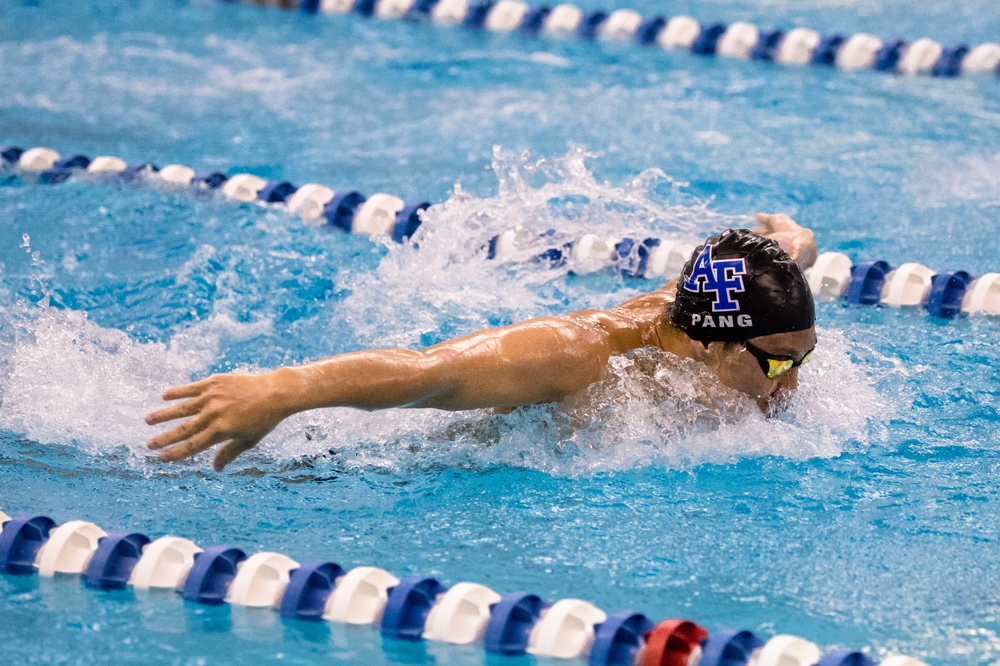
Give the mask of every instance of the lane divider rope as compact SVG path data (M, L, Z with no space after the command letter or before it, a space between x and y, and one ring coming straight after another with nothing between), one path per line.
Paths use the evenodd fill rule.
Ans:
M670 49L685 49L697 55L718 55L763 62L834 67L846 71L868 70L909 75L929 75L937 77L984 74L1000 77L1000 44L991 42L971 47L967 45L945 46L926 37L909 42L899 39L883 40L872 34L858 33L853 35L823 34L809 28L763 29L748 22L722 23L702 23L687 15L643 17L631 9L585 11L571 4L531 6L521 0L337 0L256 0L254 4L263 4L310 13L347 13L383 19L401 19L413 23L426 22L499 32L518 31L526 35L574 36L584 39L614 40ZM230 4L240 4L239 0L221 0Z
M7 575L80 576L85 587L94 590L174 590L188 602L207 605L224 604L277 611L283 618L311 622L323 621L372 626L385 637L411 641L426 640L461 645L477 644L489 653L509 655L527 654L583 661L595 666L875 666L875 662L860 651L835 650L824 655L816 643L784 633L766 641L749 631L720 628L711 634L691 620L669 619L656 623L643 614L627 611L609 614L583 599L560 599L551 604L528 592L500 594L478 583L461 582L449 587L432 578L413 576L400 579L379 568L363 566L347 571L334 562L315 560L300 563L276 551L252 554L224 545L202 548L187 539L168 535L154 540L139 532L107 532L91 522L76 520L60 525L45 515L21 515L11 518L0 510L0 572ZM928 666L919 660L903 655L883 659L878 666Z
M92 159L80 154L64 157L49 148L0 147L0 168L10 167L24 180L50 184L61 183L73 177L113 178L162 183L198 191L216 190L229 199L281 207L309 222L358 234L385 235L402 244L422 225L422 213L432 205L425 201L407 203L394 195L379 193L367 197L353 190L335 190L315 183L298 187L286 181L269 181L243 172L230 176L217 172L200 173L187 166L174 164L160 168L148 163L130 165L118 157L102 156ZM964 270L934 270L914 262L904 263L894 268L885 260L865 261L853 266L850 258L841 253L823 253L805 274L815 297L821 301L844 300L850 304L922 308L936 318L951 319L960 313L1000 315L1000 273L991 272L976 278ZM677 277L694 250L694 245L667 239L608 238L590 234L537 251L555 231L529 236L518 227L494 236L483 249L487 259L502 261L529 261L555 268L566 267L578 274L613 268L626 278L653 279Z

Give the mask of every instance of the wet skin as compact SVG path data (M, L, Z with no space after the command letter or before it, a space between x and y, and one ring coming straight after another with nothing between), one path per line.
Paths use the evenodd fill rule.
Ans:
M632 299L610 310L584 310L557 317L543 317L500 328L480 331L421 350L385 349L345 353L315 362L256 375L234 373L215 376L163 392L164 401L184 401L146 416L149 426L186 418L183 423L150 439L147 444L166 462L184 459L221 443L213 465L218 472L271 431L280 421L297 412L324 407L351 407L368 410L408 407L460 410L490 408L503 410L540 403L560 401L586 389L605 374L609 359L645 347L656 347L668 353L701 361L726 385L748 394L766 412L797 387L798 368L772 379L763 372L755 357L739 345L713 342L706 347L672 326L667 315L676 290L676 282ZM794 259L809 262L817 255L812 234L783 215L758 215L759 231L780 241ZM750 341L764 352L799 359L816 344L815 329L757 337Z

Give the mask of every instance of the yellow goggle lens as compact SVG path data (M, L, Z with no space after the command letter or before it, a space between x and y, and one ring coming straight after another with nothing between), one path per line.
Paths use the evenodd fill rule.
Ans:
M784 360L768 359L768 367L767 378L775 378L783 374L792 369L794 362L791 360Z

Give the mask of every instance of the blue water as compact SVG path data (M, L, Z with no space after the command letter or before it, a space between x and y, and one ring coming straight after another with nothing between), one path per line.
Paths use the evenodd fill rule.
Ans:
M768 66L622 46L490 35L345 17L307 17L265 8L152 0L69 3L0 1L0 143L264 175L447 203L432 209L416 246L396 247L311 227L277 210L159 187L74 180L55 187L0 180L0 510L93 521L108 530L126 528L339 562L536 592L546 598L583 597L610 611L625 609L806 637L819 643L914 655L932 663L990 664L1000 659L998 531L1000 527L997 321L982 316L937 323L921 312L819 305L820 345L789 414L767 422L748 402L717 387L699 368L646 352L617 360L605 379L579 400L502 415L397 410L379 414L329 409L292 418L225 474L213 474L206 459L165 466L146 454L144 416L165 386L230 369L262 369L372 346L419 346L486 326L578 308L609 306L656 285L601 274L577 277L531 264L495 265L483 260L481 247L497 231L521 224L526 239L553 227L567 233L639 234L692 239L747 220L754 210L786 211L815 230L822 250L973 272L1000 271L1000 89L995 79L934 80ZM311 661L325 655L355 663L482 663L481 650L385 642L373 632L281 622L274 613L186 606L174 595L93 594L72 580L0 577L0 641L16 661L91 663L113 653L138 662ZM702 18L975 43L996 38L1000 12L989 2L965 2L961 7L859 2L719 2L671 6ZM734 404L722 414L702 406L714 396Z

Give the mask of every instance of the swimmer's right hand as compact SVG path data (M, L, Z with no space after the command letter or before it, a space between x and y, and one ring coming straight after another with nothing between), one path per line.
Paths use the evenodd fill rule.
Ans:
M166 390L162 396L165 401L182 400L186 401L146 415L145 421L150 426L184 418L188 419L170 430L148 440L147 447L160 451L159 458L165 461L177 461L197 454L219 444L224 444L216 453L213 466L216 471L221 471L238 456L253 447L282 420L296 411L287 399L287 378L282 369L260 375L234 374L216 375L200 381Z
M814 235L811 230L800 225L787 215L782 213L775 214L757 213L754 220L759 224L753 230L762 235L778 242L782 249L786 251L803 271L815 263L818 253Z

